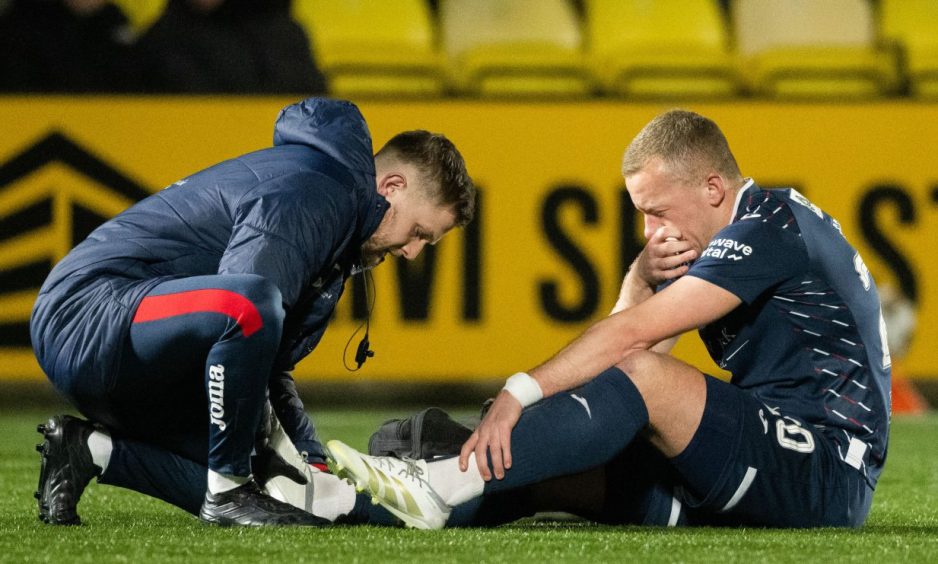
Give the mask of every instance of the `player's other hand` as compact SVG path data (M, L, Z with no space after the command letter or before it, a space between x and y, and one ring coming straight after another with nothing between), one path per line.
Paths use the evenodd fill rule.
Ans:
M479 471L485 481L491 480L493 474L498 479L504 478L505 470L511 467L511 431L518 421L522 411L522 405L508 391L502 390L495 399L482 421L461 449L459 463L461 471L468 471L469 456L474 452ZM491 472L489 466L489 457L491 457Z
M652 288L664 282L684 275L689 269L689 263L697 258L697 252L688 241L682 240L682 234L678 229L668 226L664 226L657 229L648 242L636 261L639 276Z

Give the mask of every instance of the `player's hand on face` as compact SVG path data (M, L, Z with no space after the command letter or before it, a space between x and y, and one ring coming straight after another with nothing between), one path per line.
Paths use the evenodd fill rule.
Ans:
M649 286L656 286L664 282L684 275L689 269L688 264L697 258L697 252L688 241L682 240L681 232L674 227L664 226L657 229L648 242L637 260L638 274Z
M493 472L496 479L503 479L506 469L510 468L512 463L510 444L512 430L520 418L522 406L508 391L502 390L498 395L480 424L461 449L459 463L461 471L468 471L469 457L474 451L479 471L485 481L491 480L492 476L488 462L490 454Z

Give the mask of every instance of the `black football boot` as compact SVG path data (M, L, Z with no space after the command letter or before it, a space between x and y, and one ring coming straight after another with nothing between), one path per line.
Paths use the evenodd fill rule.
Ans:
M256 482L252 479L245 484L231 490L215 494L207 492L198 517L204 522L225 526L262 526L279 525L322 526L331 525L330 521L321 518L276 499L262 492Z
M45 424L39 424L36 430L44 436L44 441L36 447L41 456L41 464L38 488L34 495L38 501L40 521L55 525L80 525L81 521L77 511L77 505L86 486L100 471L93 463L87 440L94 428L91 423L66 415L51 417Z

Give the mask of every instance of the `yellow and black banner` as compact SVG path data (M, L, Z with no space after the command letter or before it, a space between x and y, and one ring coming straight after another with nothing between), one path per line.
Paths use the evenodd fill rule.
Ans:
M603 101L580 103L509 103L444 101L423 103L370 102L361 105L377 147L398 131L420 128L443 132L459 146L482 193L477 221L424 253L422 261L384 264L375 271L377 298L371 321L371 340L377 356L352 376L342 366L342 349L367 312L362 284L353 280L320 347L297 368L297 378L417 380L489 378L507 375L542 362L613 306L624 270L642 246L641 225L618 173L623 150L645 122L670 106ZM33 298L51 266L98 224L150 193L215 162L270 145L277 111L294 100L278 98L136 98L0 97L0 379L42 379L29 347L28 320ZM793 186L839 220L848 239L859 249L878 284L892 286L916 305L919 323L903 368L915 377L938 375L938 350L928 344L938 339L938 264L930 254L938 239L938 106L900 102L826 105L746 103L684 105L716 120L725 132L744 174L766 187ZM717 372L696 336L685 336L675 354L712 373Z

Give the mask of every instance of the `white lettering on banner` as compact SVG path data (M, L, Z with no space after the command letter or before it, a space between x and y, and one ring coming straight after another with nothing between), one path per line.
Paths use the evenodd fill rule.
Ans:
M210 409L211 423L217 425L223 432L226 428L226 424L223 419L225 414L224 409L224 366L219 364L209 366L209 372L208 393L210 401Z
M701 255L701 258L706 257L721 258L730 259L736 261L742 260L743 258L752 254L753 250L751 246L736 241L728 238L718 238L711 241L708 246Z

